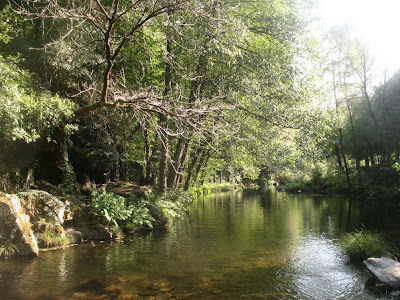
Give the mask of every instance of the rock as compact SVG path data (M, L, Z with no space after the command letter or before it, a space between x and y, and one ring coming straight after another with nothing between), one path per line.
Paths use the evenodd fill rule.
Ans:
M83 241L82 233L79 231L73 228L66 228L64 232L69 235L73 236L76 243L77 242L82 243Z
M377 281L382 284L389 287L400 287L400 263L394 260L384 257L379 258L369 258L363 262L364 264L372 274Z
M21 205L21 201L16 195L2 194L0 197L0 244L7 242L14 244L19 251L15 254L24 255L38 255L39 251L37 241L31 228L30 218L25 212Z
M66 220L72 220L73 216L70 205L69 201L63 202L56 197L44 191L38 190L30 190L27 192L22 192L17 194L20 198L24 200L23 204L28 212L35 221L40 217L44 218L48 221L51 221L54 225L58 225L62 226Z
M78 231L81 233L81 239L86 240L101 240L99 241L105 240L109 240L112 238L112 234L111 236L110 233L103 225L99 224L84 224L80 226L78 226L74 229Z

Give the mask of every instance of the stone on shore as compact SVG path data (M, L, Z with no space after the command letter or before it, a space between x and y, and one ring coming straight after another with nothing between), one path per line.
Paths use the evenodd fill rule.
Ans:
M30 218L25 212L21 205L20 199L16 195L0 194L0 247L4 242L9 242L15 245L18 250L17 254L22 255L38 255L39 251L37 241L31 228Z
M369 258L363 262L364 264L372 274L373 276L379 283L391 288L400 287L400 263L394 260L384 257L379 258Z
M21 192L16 195L22 199L24 207L33 219L33 222L37 221L39 217L45 218L47 221L51 221L55 225L63 226L65 221L73 220L73 214L71 210L71 206L69 201L63 202L56 197L44 191L38 190L30 190L26 192Z

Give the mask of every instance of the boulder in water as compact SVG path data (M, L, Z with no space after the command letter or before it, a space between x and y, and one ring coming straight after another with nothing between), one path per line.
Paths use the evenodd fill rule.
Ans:
M372 274L374 278L378 281L378 283L387 287L393 288L400 287L400 263L394 260L384 257L379 258L369 258L363 262L364 264Z

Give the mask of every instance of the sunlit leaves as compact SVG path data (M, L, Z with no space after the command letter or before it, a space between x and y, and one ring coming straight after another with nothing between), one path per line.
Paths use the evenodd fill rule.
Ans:
M50 92L42 90L35 86L32 78L32 74L19 68L16 63L16 60L6 60L0 56L0 136L6 140L23 140L26 142L33 142L42 136L49 137L54 128L63 125L69 120L73 119L73 103L56 95L52 95ZM68 129L73 130L72 124Z

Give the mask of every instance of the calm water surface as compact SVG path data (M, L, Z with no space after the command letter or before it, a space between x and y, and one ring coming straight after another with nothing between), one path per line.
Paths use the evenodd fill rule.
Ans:
M131 236L122 241L109 243L84 244L64 250L42 253L35 259L21 259L0 263L0 299L189 299L374 299L382 297L367 291L364 287L369 275L364 266L350 264L337 246L337 240L343 232L350 231L360 227L362 223L368 226L386 229L388 218L378 215L377 211L388 217L390 212L360 203L354 203L349 215L347 199L339 197L312 198L304 196L291 196L273 191L262 193L230 193L218 194L197 200L191 205L188 216L167 229L154 231L144 235ZM399 230L398 224L391 223L391 229Z

